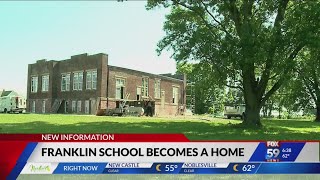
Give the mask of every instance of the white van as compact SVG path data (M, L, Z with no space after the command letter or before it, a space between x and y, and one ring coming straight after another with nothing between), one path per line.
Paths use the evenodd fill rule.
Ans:
M241 119L244 119L245 113L245 105L235 105L233 106L225 106L224 111L224 116L225 116L229 119L231 119L231 117L241 117Z
M26 109L26 99L20 96L16 93L13 91L2 91L0 97L0 112L3 113L7 113L16 112L21 113L25 111Z

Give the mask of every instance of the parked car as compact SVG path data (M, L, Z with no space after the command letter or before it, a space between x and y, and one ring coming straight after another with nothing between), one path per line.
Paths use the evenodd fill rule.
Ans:
M233 106L225 106L224 111L224 116L225 116L229 119L231 119L231 117L241 117L239 118L244 119L245 115L245 105L235 105Z

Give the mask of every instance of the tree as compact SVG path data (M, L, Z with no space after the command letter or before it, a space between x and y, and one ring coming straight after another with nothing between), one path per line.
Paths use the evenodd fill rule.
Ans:
M243 93L246 106L245 117L243 123L247 126L261 126L260 117L259 113L261 108L270 97L273 94L280 88L283 82L290 78L294 68L297 54L303 49L310 39L316 39L315 35L319 30L319 10L320 4L319 0L312 1L308 0L291 1L289 0L231 0L193 1L189 0L177 1L148 0L147 9L151 9L160 6L167 8L171 8L171 13L166 16L166 20L164 27L166 35L158 44L158 54L165 49L173 49L173 59L183 62L193 60L195 61L206 62L202 64L210 64L214 69L213 74L220 74L214 77L220 82L224 82L227 86L240 89ZM233 86L227 83L227 80L232 80L239 85ZM207 76L213 76L211 73Z
M295 67L296 71L291 79L283 84L281 88L269 99L275 106L278 110L281 116L281 108L283 107L286 109L290 117L290 112L295 112L302 111L305 113L309 114L310 110L312 111L316 105L319 100L319 96L317 96L320 92L316 92L320 89L316 86L317 77L320 77L319 70L320 66L319 64L320 62L319 57L316 57L316 53L317 49L313 48L311 49L307 47L297 55L298 65ZM315 52L310 53L311 50ZM317 122L318 117L316 117Z
M281 87L270 99L273 105L271 108L273 109L274 108L278 110L278 118L282 118L282 111L284 107L289 115L284 118L289 118L292 114L292 112L296 112L300 111L302 107L299 100L300 100L301 93L300 95L301 89L298 85L298 81L294 78L285 82Z
M223 106L225 93L224 92L224 87L220 83L215 81L214 77L206 75L212 72L212 67L210 64L204 65L202 63L177 63L177 73L185 73L187 76L188 82L193 84L194 91L193 91L195 98L195 114L202 114L207 113L211 110L214 111L211 113L216 113L222 110Z
M309 103L313 103L315 105L316 109L316 116L315 121L320 122L320 79L319 81L320 73L320 52L319 48L320 46L316 47L309 48L301 54L301 61L299 62L298 71L298 82L302 82L300 84L304 91L305 95L304 97L307 97Z

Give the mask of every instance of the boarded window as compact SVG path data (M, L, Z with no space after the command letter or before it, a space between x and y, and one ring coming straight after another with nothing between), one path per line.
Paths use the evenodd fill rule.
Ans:
M77 103L77 111L78 113L82 111L81 110L82 106L81 107L82 103L83 102L79 101Z
M90 102L91 101L87 100L85 102L85 113L88 114L89 114L90 110Z
M72 112L76 112L76 101L72 101Z
M42 102L42 113L46 113L46 101L44 99Z
M69 109L68 111L69 106L68 108L69 105L68 100L65 100L64 111L64 113L68 113Z
M36 106L36 102L34 101L32 101L32 105L31 112L34 113L35 113Z

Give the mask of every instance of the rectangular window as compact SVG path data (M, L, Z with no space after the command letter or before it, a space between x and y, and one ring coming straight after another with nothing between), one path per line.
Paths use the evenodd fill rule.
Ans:
M179 89L178 87L177 87L173 87L173 101L172 99L173 104L178 104Z
M125 83L125 79L119 78L117 78L116 81L116 99L124 99L124 95L125 91L124 93Z
M161 89L160 88L160 79L156 79L155 82L155 92L153 93L155 93L154 97L156 98L160 98Z
M92 71L92 89L96 89L97 87L97 71L95 70L96 71Z
M70 89L70 74L62 74L61 85L61 91L69 91Z
M78 101L77 104L77 111L78 113L81 112L81 106L82 108L81 103L81 101Z
M148 91L148 82L149 78L147 77L143 77L142 80L142 96L147 97L149 96Z
M78 77L78 90L80 90L81 92L83 85L83 73L81 72L79 72Z
M83 72L75 72L73 75L73 90L80 90L80 91L82 90L83 82Z
M66 74L66 91L70 91L70 74Z
M91 101L87 100L85 102L85 113L88 114L89 114L90 110L90 102Z
M97 71L95 70L91 70L93 71L87 71L86 82L86 89L96 89L97 83Z
M42 76L42 92L47 92L49 88L49 75L44 75L46 76Z
M32 93L36 93L38 88L38 78L36 75L35 77L31 77L31 91Z
M32 101L32 105L31 110L32 113L35 113L35 110L36 106L35 101Z
M76 101L72 101L72 112L76 112Z
M92 71L88 71L87 73L86 80L86 89L91 89L92 87Z
M45 113L46 112L45 108L46 110L46 101L44 99L42 102L42 113Z
M78 74L76 73L74 73L73 78L73 90L78 90Z

